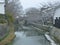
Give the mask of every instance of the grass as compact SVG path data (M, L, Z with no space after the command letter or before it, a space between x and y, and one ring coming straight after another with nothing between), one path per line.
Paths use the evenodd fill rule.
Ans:
M15 38L14 29L13 27L10 27L10 31L8 35L9 36L6 36L1 42L0 40L0 45L9 45L7 44L11 45L12 40Z
M3 23L7 23L8 22L4 19L0 19L0 23L5 24Z
M11 41L12 43L12 41L15 37L14 30L14 26L12 24L14 21L14 19L11 13L8 13L6 12L7 19L9 24L10 24L9 31L8 35L7 33L6 36L3 36L5 37L0 40L0 45L12 45ZM6 21L4 17L4 15L3 17L0 13L0 23L2 24L6 23Z
M6 37L8 36L9 32L5 34L6 35L2 37L4 38L0 38L0 42L1 41Z

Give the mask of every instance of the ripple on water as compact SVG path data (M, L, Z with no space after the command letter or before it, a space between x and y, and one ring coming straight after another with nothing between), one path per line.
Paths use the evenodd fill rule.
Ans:
M26 32L22 31L20 32L15 32L16 37L14 41L13 45L50 45L48 41L46 40L44 36L40 35L42 36L36 35L37 36L33 35L35 36L31 36L33 33L35 34L35 31L34 33L33 31L30 36L26 36L28 35L26 34L31 34L29 32L31 31L27 32L29 31Z

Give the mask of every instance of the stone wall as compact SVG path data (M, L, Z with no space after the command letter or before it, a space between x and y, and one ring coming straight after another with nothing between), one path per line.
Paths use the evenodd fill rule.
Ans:
M50 30L50 35L55 38L59 43L60 41L60 29L59 29L55 27L54 26L52 30Z
M5 22L4 24L0 24L0 39L4 37L8 31L8 26Z

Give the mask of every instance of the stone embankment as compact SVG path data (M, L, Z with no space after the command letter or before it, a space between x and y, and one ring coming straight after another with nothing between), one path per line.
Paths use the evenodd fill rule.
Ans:
M6 35L8 36L6 36L0 41L0 45L5 45L10 44L15 37L14 30L14 29L11 25L9 28L9 33Z
M52 26L44 25L34 24L32 25L38 28L46 31L47 32L49 32L50 37L51 35L52 40L53 40L59 43L60 41L60 29Z
M8 32L8 27L7 23L3 23L5 24L0 24L0 41L3 37L7 36L6 35L9 31Z
M59 43L60 41L60 29L55 27L54 26L52 30L50 30L50 35L54 38L52 39L56 39Z

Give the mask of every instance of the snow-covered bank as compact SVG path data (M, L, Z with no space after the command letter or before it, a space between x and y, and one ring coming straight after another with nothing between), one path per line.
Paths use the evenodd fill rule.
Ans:
M49 42L50 40L51 45L57 45L51 38L48 34L45 33L45 37L46 37Z
M50 33L51 37L53 37L56 41L57 42L59 43L59 45L60 45L60 33L60 29L55 27L53 27L51 31L50 29Z

